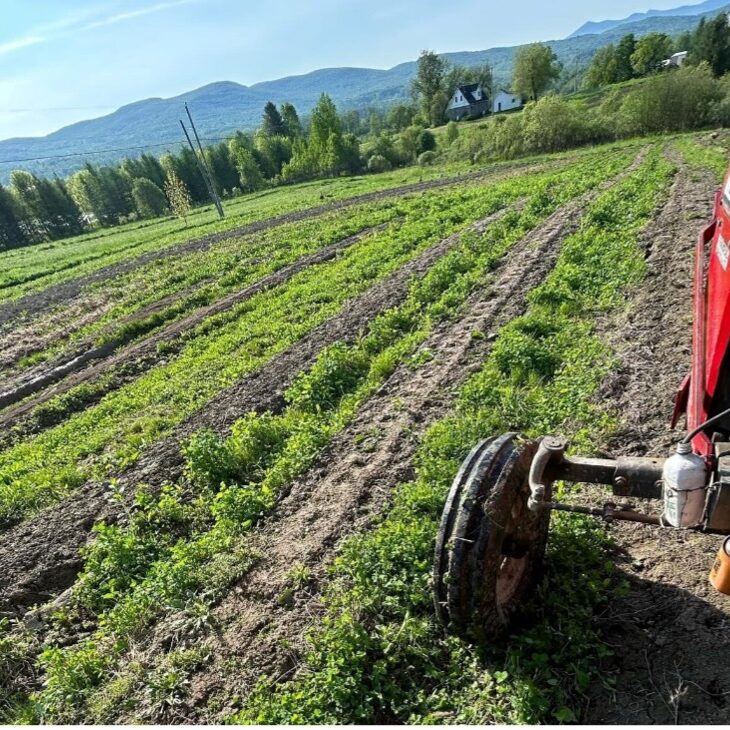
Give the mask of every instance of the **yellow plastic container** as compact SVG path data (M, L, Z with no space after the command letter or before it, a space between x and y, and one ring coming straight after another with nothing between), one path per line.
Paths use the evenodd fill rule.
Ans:
M730 596L730 536L724 540L710 573L710 580L713 586L720 592Z

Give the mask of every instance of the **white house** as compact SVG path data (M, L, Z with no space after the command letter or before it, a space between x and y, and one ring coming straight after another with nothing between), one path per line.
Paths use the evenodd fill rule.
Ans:
M664 68L675 67L682 67L686 61L688 56L688 51L681 51L674 54L667 59L662 61L662 65Z
M450 120L455 121L483 116L489 112L489 101L485 93L480 84L469 84L467 85L461 85L456 88L449 101L446 111L446 115Z
M520 108L522 105L522 98L517 94L507 91L503 89L499 89L492 100L492 106L491 111L494 113L498 113Z

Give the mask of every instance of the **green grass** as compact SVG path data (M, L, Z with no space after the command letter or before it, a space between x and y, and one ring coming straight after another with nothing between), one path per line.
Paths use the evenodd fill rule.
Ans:
M699 143L695 136L686 135L676 138L673 143L686 161L691 167L710 170L719 184L723 181L727 173L730 160L727 149L719 145L713 143L708 139L706 144Z
M595 397L602 381L614 364L610 350L594 333L594 322L622 306L625 289L639 284L646 270L637 237L662 199L673 168L655 151L640 170L595 201L577 234L564 243L557 266L542 286L531 294L529 311L503 328L483 369L466 383L457 401L454 415L430 428L419 449L416 480L398 487L390 510L375 529L347 540L339 552L325 597L326 613L311 635L311 651L294 681L280 683L264 681L233 721L256 723L376 723L380 722L529 723L575 721L580 697L596 677L599 661L608 651L592 625L593 606L606 600L615 589L605 552L609 543L603 530L584 519L555 519L550 540L549 572L533 609L539 619L532 628L513 638L507 648L481 650L441 633L432 616L429 579L433 542L448 484L471 446L486 435L515 429L535 436L553 432L570 434L577 449L586 451L612 428L612 417Z

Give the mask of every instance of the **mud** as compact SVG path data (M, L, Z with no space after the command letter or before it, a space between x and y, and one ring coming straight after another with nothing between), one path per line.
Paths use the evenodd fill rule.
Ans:
M706 579L721 538L692 532L624 524L612 528L619 545L615 559L621 576L629 582L628 596L615 601L595 620L615 656L605 668L614 678L614 688L595 688L588 698L582 720L590 724L716 724L730 722L730 677L727 658L730 647L730 599L715 592ZM669 429L673 395L690 366L691 348L693 250L699 230L710 216L716 185L710 173L698 176L681 166L668 201L644 239L649 272L645 282L632 299L627 311L614 326L610 344L618 351L623 366L605 387L604 396L613 400L621 417L621 427L608 450L615 454L668 456L682 433Z

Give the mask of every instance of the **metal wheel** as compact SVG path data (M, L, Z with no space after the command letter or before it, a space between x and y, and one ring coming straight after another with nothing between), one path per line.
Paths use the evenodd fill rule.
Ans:
M549 512L533 513L527 507L529 494L528 473L538 442L518 440L517 434L506 434L497 438L487 439L476 446L463 463L453 483L446 502L436 543L433 574L434 601L438 619L451 631L465 638L482 642L500 638L509 630L523 603L533 590L539 577L546 545L549 522Z

